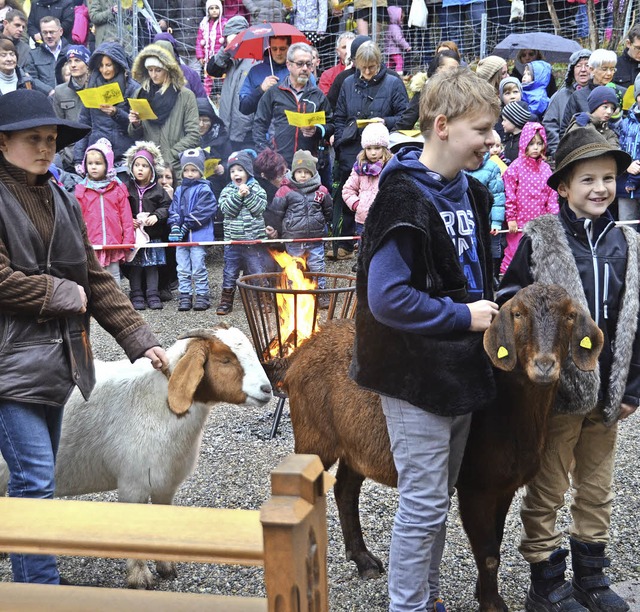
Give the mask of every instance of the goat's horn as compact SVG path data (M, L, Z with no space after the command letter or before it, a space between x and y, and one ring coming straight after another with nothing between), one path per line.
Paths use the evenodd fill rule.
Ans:
M219 323L214 326L214 328L209 329L199 328L188 331L180 335L177 339L184 339L198 337L196 338L210 339L214 337L216 329L228 329L231 327L226 323Z

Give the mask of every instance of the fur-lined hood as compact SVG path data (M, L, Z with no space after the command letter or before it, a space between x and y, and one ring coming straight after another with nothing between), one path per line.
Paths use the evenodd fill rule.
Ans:
M156 57L166 68L168 72L171 85L180 90L185 86L186 82L183 72L174 55L162 46L155 43L152 43L141 50L134 60L132 71L132 77L141 84L143 88L148 89L151 81L145 66L146 59L150 57Z
M124 160L130 174L133 163L139 152L143 150L148 152L153 157L154 163L154 170L156 178L166 166L165 160L164 160L160 149L153 141L137 141L124 153Z

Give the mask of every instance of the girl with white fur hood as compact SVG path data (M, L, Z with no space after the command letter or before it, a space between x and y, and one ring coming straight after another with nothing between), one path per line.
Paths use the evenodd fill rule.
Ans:
M199 25L196 41L195 54L201 65L206 65L225 44L225 36L222 34L228 19L223 16L223 6L221 0L207 0L205 8L206 13ZM204 85L207 95L211 95L213 80L211 76L205 73Z

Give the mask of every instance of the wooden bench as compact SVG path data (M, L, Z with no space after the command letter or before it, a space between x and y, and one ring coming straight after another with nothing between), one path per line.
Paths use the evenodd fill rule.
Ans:
M92 611L197 611L324 612L328 610L326 501L325 493L334 482L316 455L289 455L271 474L271 497L259 511L79 501L0 498L0 551L14 552L251 565L263 565L267 599L182 593L0 582L0 610L61 612Z

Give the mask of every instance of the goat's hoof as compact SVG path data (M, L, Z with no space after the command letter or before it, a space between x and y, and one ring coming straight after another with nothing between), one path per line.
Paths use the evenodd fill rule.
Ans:
M127 587L131 589L151 589L154 585L154 579L149 569L144 561L132 561L129 566L129 570L127 578Z
M156 561L156 569L160 577L164 579L173 579L177 578L177 569L175 563L171 562L161 561Z
M359 575L361 579L377 579L385 572L383 562L368 551L354 554L347 553L347 558L355 562L357 566Z

